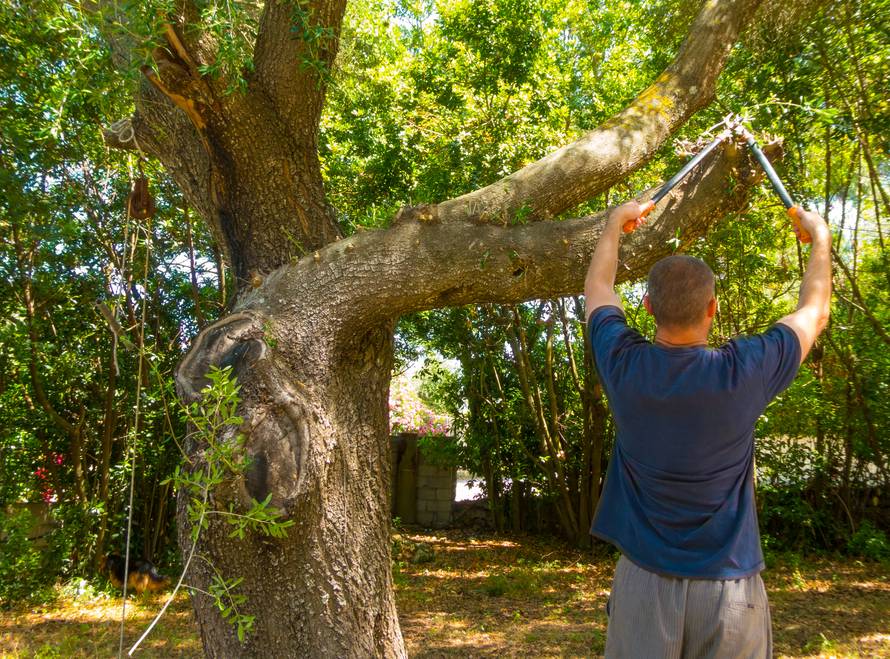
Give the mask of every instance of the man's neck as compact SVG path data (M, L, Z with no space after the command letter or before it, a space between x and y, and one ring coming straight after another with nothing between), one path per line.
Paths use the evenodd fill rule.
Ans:
M677 329L665 327L656 327L655 343L664 347L680 348L701 347L707 347L708 328L703 330L702 328L687 328Z

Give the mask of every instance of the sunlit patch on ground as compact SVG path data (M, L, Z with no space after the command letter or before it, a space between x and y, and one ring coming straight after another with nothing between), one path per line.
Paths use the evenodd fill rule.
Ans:
M4 612L0 617L0 657L71 658L117 656L120 636L121 598L100 594L93 596L72 597L62 593L54 603ZM187 596L180 595L164 616L162 623L140 648L139 657L203 657ZM128 601L125 631L125 652L140 635L163 605L165 594L139 596Z
M410 655L420 657L457 656L588 656L601 653L605 636L605 614L601 606L607 598L612 566L590 559L589 552L570 549L557 542L528 537L509 539L463 537L456 531L446 542L431 542L427 535L411 535L413 541L431 543L437 552L434 563L425 565L400 565L401 580L397 582L397 600ZM448 626L457 619L461 620L459 631ZM418 602L418 593L424 593L423 602ZM432 609L439 612L434 617L429 614Z
M396 565L396 591L401 620L410 655L417 657L583 657L603 654L607 620L604 609L610 590L615 556L606 550L596 553L572 549L557 541L534 537L468 537L460 531L435 535L407 534L412 541L432 544L436 557L431 563ZM775 648L779 657L890 657L890 575L887 566L846 559L814 559L792 557L774 558L764 576L772 605Z
M397 561L393 573L402 630L411 657L587 657L603 654L607 621L604 608L611 586L615 555L604 547L595 552L573 549L556 540L537 537L472 536L456 531L432 533L404 533L412 542L429 544L434 550L431 561L420 563ZM890 657L890 567L843 558L817 559L782 556L771 559L764 576L771 603L776 654L780 657ZM121 598L98 594L77 597L63 592L57 601L47 606L24 607L0 613L0 658L110 657L117 655ZM200 643L187 596L181 595L140 650L139 657L202 657ZM135 641L164 602L164 594L134 598L128 605L126 636L128 645Z

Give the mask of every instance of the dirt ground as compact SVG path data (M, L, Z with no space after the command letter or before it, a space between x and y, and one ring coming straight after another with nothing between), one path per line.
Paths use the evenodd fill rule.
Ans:
M605 609L615 557L572 549L555 540L530 536L503 537L456 532L425 533L407 531L393 572L403 632L411 657L584 657L602 655L606 625ZM770 558L764 576L771 603L776 654L783 657L890 657L890 566L841 558L803 558L785 555ZM0 613L0 657L108 657L117 655L120 625L120 599L84 587L80 596L70 584L53 604L22 607ZM180 595L136 656L151 657L200 657L202 652L187 598ZM163 594L134 598L128 604L125 649L138 637L164 602Z
M395 578L401 623L411 657L576 657L597 656L603 653L607 620L604 608L611 584L615 557L593 557L591 553L569 549L557 541L531 537L504 538L488 537L474 538L455 533L437 535L412 535L411 539L433 545L437 557L428 564L398 563ZM763 574L770 597L776 655L787 657L890 657L890 566L849 560L772 556Z

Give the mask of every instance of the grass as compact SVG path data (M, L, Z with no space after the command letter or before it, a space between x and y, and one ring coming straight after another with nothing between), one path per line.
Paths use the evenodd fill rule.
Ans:
M0 613L0 655L3 659L12 658L57 659L118 656L121 612L121 598L86 587L60 589L55 600L46 604L19 607ZM140 648L139 656L155 658L168 657L204 657L187 597L180 596L168 610L159 626ZM126 641L132 644L161 608L165 600L165 593L153 593L127 599ZM124 645L125 654L130 645Z
M531 537L466 537L456 531L437 535L408 535L411 540L431 543L437 552L434 562L420 565L400 564L396 589L402 627L411 657L577 657L602 655L605 643L606 619L604 607L611 585L615 557L574 550L557 541ZM764 574L771 605L776 656L795 657L890 657L890 570L887 565L836 558L806 558L773 555Z
M469 536L459 530L436 533L404 533L408 541L428 543L436 551L433 560L421 564L399 561L393 566L396 597L405 640L411 657L581 657L602 655L606 629L605 603L610 587L615 557L609 553L574 550L555 540L536 537ZM845 558L805 558L779 555L770 558L764 577L770 597L776 654L785 657L890 657L890 569L886 564L865 563ZM0 614L0 657L105 657L117 655L121 599L88 588L68 589L48 605L24 606ZM201 647L187 598L180 596L138 654L145 657L200 657ZM163 594L132 599L128 605L127 640L133 642L163 603Z

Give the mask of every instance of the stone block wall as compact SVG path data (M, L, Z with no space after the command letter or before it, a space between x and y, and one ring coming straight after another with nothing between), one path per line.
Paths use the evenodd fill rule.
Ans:
M451 524L456 482L456 470L443 468L438 466L423 463L422 456L418 466L417 487L417 523L432 528L440 528Z
M24 509L31 513L32 517L32 525L28 533L28 539L35 543L37 547L46 547L48 535L58 526L58 522L53 519L50 514L49 505L43 502L31 502L25 503L17 502L9 504L1 511L8 515L13 515L18 513Z
M425 462L417 446L417 436L412 434L402 434L392 438L392 490L391 494L392 514L406 524L417 524L432 528L442 528L450 525L453 518L453 506L456 484L456 468L445 468Z

